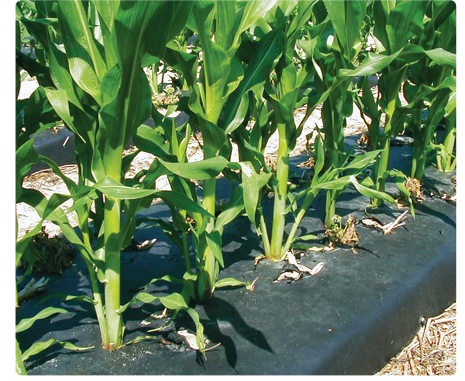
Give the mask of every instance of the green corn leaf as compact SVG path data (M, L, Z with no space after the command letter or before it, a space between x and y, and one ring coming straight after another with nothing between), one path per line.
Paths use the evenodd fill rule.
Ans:
M268 11L277 3L277 0L265 1L256 0L252 0L247 2L243 11L240 22L235 34L232 45L234 46L238 44L240 38L242 33L246 30L252 26L265 16Z
M57 114L58 114L63 121L72 131L76 135L85 143L86 139L81 135L79 130L75 126L70 111L69 106L68 91L64 90L55 90L48 88L45 91L47 98Z
M369 52L366 59L365 59L360 66L354 69L340 69L338 75L343 77L366 76L381 72L385 68L391 64L402 52L402 50L400 50L391 55L387 55L377 54Z
M157 192L153 190L138 188L133 188L125 186L117 181L107 176L106 176L104 180L99 182L94 185L95 189L99 190L99 191L108 196L118 199L137 199L152 196Z
M360 48L360 32L366 12L367 3L360 1L349 1L323 0L329 16L334 26L337 38L341 47L343 55L351 62L356 53ZM358 44L358 49L356 48Z
M244 94L240 100L238 105L235 111L231 111L231 114L228 114L225 124L226 126L225 130L225 134L229 134L236 130L243 122L246 117L249 110L249 98L248 94ZM226 110L233 110L233 109L226 106ZM230 122L228 123L229 118L232 118ZM235 96L233 95L229 98L231 99Z
M410 37L420 32L423 27L423 20L428 2L420 1L403 1L401 2L397 2L395 7L390 10L386 26L386 33L389 40L389 45L392 52L398 51L408 44Z
M441 48L435 48L437 49L430 50L426 50L425 53L433 62L439 65L446 66L448 66L454 69L456 69L456 54L447 51Z
M215 229L221 232L223 231L224 226L233 220L241 213L244 208L243 191L243 184L234 189L233 193L230 199L226 205L225 208L218 216L215 223Z
M343 189L349 185L350 183L350 176L346 176L333 180L319 183L313 186L317 189L336 190L339 190Z
M182 295L178 293L174 293L170 295L165 297L160 297L159 299L162 304L168 309L177 310L181 308L186 308L188 307Z
M87 15L82 3L76 0L65 1L58 3L58 15L61 32L66 48L70 72L74 80L82 89L88 93L101 105L101 101L100 82L106 72L106 66L100 52L97 48L96 42L89 27Z
M50 346L54 344L58 344L67 349L80 351L85 350L89 350L95 347L79 347L69 342L63 341L59 341L55 339L50 339L49 341L43 342L34 343L31 347L22 354L22 360L23 362L30 358L30 357L39 353L50 347Z
M37 305L42 303L47 300L51 298L57 298L64 301L69 301L73 300L76 301L89 303L95 306L96 302L88 296L86 295L70 295L62 293L56 292L51 294L50 294L43 298L38 302L35 304Z
M384 192L377 191L373 189L364 186L359 183L358 182L355 177L351 176L349 182L356 188L358 192L367 197L374 199L381 199L387 202L392 203L396 203L394 199L391 196Z
M38 161L38 155L33 146L35 140L31 139L22 145L16 152L16 203L20 199L22 194L23 190L21 185L24 178L30 170L34 164Z
M292 242L301 241L305 241L318 239L318 236L310 234L306 235L300 236L294 238Z
M282 41L283 35L282 29L275 29L265 35L260 41L244 73L244 78L237 89L231 97L226 107L227 113L225 117L225 124L229 125L233 119L235 113L244 94L255 87L263 84L269 77L272 70L282 53L283 45ZM227 133L233 132L228 125Z
M215 39L219 46L226 52L231 46L233 38L233 30L236 19L236 1L215 1L216 24L216 28Z
M98 198L99 196L95 189L90 188L85 186L81 188L81 189L77 194L73 195L73 197L74 201L72 206L69 210L68 208L67 214L71 213L77 210L81 207L85 205L89 205L92 201Z
M201 353L204 353L205 348L204 329L204 328L200 321L200 317L198 313L194 309L189 307L185 309L186 311L194 322L196 329L196 341L199 349Z
M101 85L100 87L102 95L102 104L105 105L109 104L115 100L118 95L118 92L121 85L121 70L118 64L115 64L111 69L107 71L101 81Z
M150 303L154 301L159 300L163 305L169 309L177 310L182 308L186 308L188 307L182 295L178 293L174 293L164 297L154 296L148 293L140 292L134 297L126 304L117 310L118 314L123 314L126 309L132 305L139 302L146 303Z
M225 132L215 124L205 119L201 116L197 115L203 139L203 146L204 152L206 157L210 158L216 154L221 148L225 143L229 143Z
M70 73L67 59L66 54L57 48L56 44L51 43L48 50L49 58L50 74L53 82L58 90L63 90L66 92L68 100L72 103L78 108L83 109L82 105L77 96L75 90L73 79Z
M22 332L28 329L38 320L45 319L55 314L62 313L66 314L70 314L71 313L62 308L48 307L47 307L31 318L22 319L16 326L16 333Z
M26 369L22 360L22 353L19 344L20 343L16 340L15 360L16 373L19 375L27 375L27 373Z
M192 10L192 17L194 18L200 41L203 50L205 85L205 100L204 104L206 117L211 122L216 123L221 112L221 109L224 103L223 97L224 91L231 68L228 56L224 50L217 44L210 39L209 31L207 27L206 20L212 9L212 4L207 2L199 1L194 3Z
M164 156L170 154L170 146L169 141L165 143L165 139L159 131L150 127L145 125L140 125L137 129L133 135L133 139L134 143L140 150L145 151L152 154L156 156Z
M365 168L369 165L375 162L377 157L383 151L381 150L374 150L376 151L371 151L357 156L349 163L343 168L346 169L363 169Z
M218 230L214 230L210 233L206 232L205 236L207 243L219 265L224 268L224 262L222 252L222 239L221 234Z
M104 23L108 31L112 31L114 24L114 18L118 10L120 1L116 0L99 0L97 1L93 1L93 4L98 12L100 21Z
M170 36L170 26L173 22L174 11L176 6L176 2L168 1L155 1L151 2L139 2L134 6L128 7L128 19L120 21L124 22L129 19L130 13L137 13L144 12L148 15L138 22L142 22L140 40L144 46L140 49L145 53L141 63L141 67L146 67L159 61L164 55L166 44ZM187 8L190 2L186 2ZM131 24L131 29L134 27Z
M225 278L218 280L215 284L215 288L229 287L250 286L250 282L245 282L239 281L233 278Z
M248 216L251 222L255 225L255 215L259 197L258 176L256 173L254 168L250 162L245 163L241 162L240 164L242 171L242 184L244 188L243 196L245 209Z
M160 198L170 205L177 208L185 210L190 213L198 213L213 217L211 214L206 211L198 204L179 192L171 191L156 191L148 189L137 188L133 188L126 186L107 176L104 180L94 185L95 188L107 196L117 199L123 199L132 200L147 197Z
M217 176L228 164L228 160L223 157L219 156L197 162L185 163L173 163L169 162L159 159L160 164L164 166L168 171L178 176L188 179L205 180L213 178Z
M294 42L298 38L302 28L310 19L313 13L313 7L317 2L317 0L306 0L304 1L299 1L298 4L299 9L297 15L295 15L293 20L287 31L287 40Z
M190 88L194 87L196 80L197 71L198 65L198 59L197 55L187 53L177 50L173 43L168 43L164 58L165 61L170 64L173 68L182 73L187 83Z

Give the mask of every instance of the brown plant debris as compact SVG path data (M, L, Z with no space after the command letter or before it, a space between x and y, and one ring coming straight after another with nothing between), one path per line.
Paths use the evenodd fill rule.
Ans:
M292 251L287 253L286 258L289 264L290 264L296 267L299 272L303 273L307 273L310 275L314 275L318 274L322 270L324 266L324 262L320 262L313 268L298 263L296 257Z
M274 283L279 283L283 281L290 283L301 279L304 274L308 274L312 276L316 275L321 272L324 266L324 262L319 262L312 268L299 263L297 260L297 256L299 258L305 255L304 253L295 253L293 249L286 254L285 259L288 263L296 268L296 270L291 269L287 268L274 280Z
M302 273L298 271L292 270L286 270L277 277L274 281L274 283L279 283L285 280L287 283L291 283L298 280L302 278Z
M423 193L422 185L418 179L409 177L402 183L405 187L410 193L411 200L414 202L421 202L425 200ZM397 204L402 207L406 207L410 205L408 197L403 194L398 194L396 197Z
M149 250L157 241L157 239L155 238L151 240L146 240L141 243L139 243L134 240L131 243L126 249L127 250L142 251Z
M265 157L265 164L269 167L272 172L276 172L278 163L278 156L276 155L269 155Z
M342 224L342 217L335 215L332 220L332 223L326 228L325 235L328 238L330 247L333 248L338 245L343 244L341 245L353 244L354 248L358 243L359 239L359 235L356 230L356 221L353 216L349 215L345 224Z
M312 168L314 167L316 163L314 157L309 157L309 159L297 165L298 168L309 167L307 168Z
M424 198L422 191L422 186L419 180L415 178L411 178L409 177L404 181L404 185L411 194L412 197L416 200L423 200Z
M33 269L37 271L44 272L48 274L62 274L65 269L71 266L76 257L76 250L66 238L62 236L49 237L49 236L42 227L42 231L32 238L32 242L35 249L35 259ZM23 266L27 266L27 264L23 264Z
M194 350L198 351L200 350L199 346L197 342L197 339L195 334L190 332L187 330L183 329L183 330L176 331L178 335L183 337L188 347ZM208 339L205 339L204 344L205 348L204 351L206 352L214 349L220 346L221 342L207 349L208 345L212 342Z
M360 148L368 148L370 145L370 139L368 134L367 133L363 133L360 138L357 142Z
M457 201L456 186L457 183L456 176L452 176L454 177L451 177L451 181L454 185L454 187L452 191L448 194L444 192L442 192L442 194L440 198L446 201L450 201L455 202Z
M254 258L254 266L257 266L261 260L266 258L266 256L262 254Z
M374 227L382 231L384 235L389 234L391 234L393 230L397 228L406 224L405 219L409 211L410 210L406 210L399 216L393 221L387 224L383 225L382 224L379 220L372 218L365 218L361 220L362 223L367 226Z
M456 371L456 303L454 303L440 315L426 320L412 342L407 346L380 371L375 375L454 375Z
M251 292L253 292L255 289L256 284L259 278L260 277L256 277L249 286L246 287L247 290Z

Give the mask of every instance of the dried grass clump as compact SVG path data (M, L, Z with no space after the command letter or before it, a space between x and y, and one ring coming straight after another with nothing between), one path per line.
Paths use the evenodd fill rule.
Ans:
M425 324L416 335L415 339L394 358L379 372L375 375L454 375L456 371L456 302L441 315L428 319Z

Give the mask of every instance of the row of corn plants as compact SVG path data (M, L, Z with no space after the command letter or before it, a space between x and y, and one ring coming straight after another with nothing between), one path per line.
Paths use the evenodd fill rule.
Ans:
M184 310L196 322L198 347L204 351L203 328L193 304L210 300L218 287L251 285L219 274L223 266L222 237L226 225L245 213L261 238L266 259L280 261L295 244L315 237L297 235L303 218L319 191L326 192L325 224L329 229L335 220L338 196L349 186L371 199L372 207L395 201L385 188L387 178L394 175L397 188L409 198L410 194L403 184L406 175L388 166L390 140L410 128L415 139L411 176L422 181L430 152L437 152L437 167L447 172L455 168L455 4L450 1L329 1L84 1L20 1L17 5L17 94L19 90L20 68L37 78L39 87L29 99L17 102L16 200L34 207L41 219L37 226L17 240L16 264L25 261L30 265L22 279L31 272L34 256L31 240L41 231L43 220L54 222L77 248L87 268L93 295L53 295L59 298L89 302L93 307L99 324L103 349L114 350L124 346L124 311L133 304L159 301L175 315ZM182 292L163 296L140 292L128 301L121 301L121 251L130 245L138 226L159 225L185 258L185 273L181 280L168 275L150 282L168 281L182 284ZM40 131L62 124L74 133L78 183L67 178L53 161L34 152L34 139ZM323 124L313 144L313 177L297 186L289 183L290 172L289 159L307 119L320 106ZM45 162L65 183L70 194L53 194L48 200L41 192L21 187L25 177L37 161ZM367 121L370 141L368 152L356 156L344 148L344 127L356 104ZM171 210L172 221L138 217L138 213L151 205L153 198L161 198ZM156 155L151 167L128 179L125 174L139 151ZM230 180L232 197L219 209L216 188L219 174ZM190 139L200 131L203 160L189 163L187 152ZM265 159L265 149L274 133L278 135L278 155L276 164ZM269 192L273 194L273 219L266 222L263 210ZM170 115L176 110L188 114L188 121L179 126ZM21 51L24 41L34 41L35 59ZM156 182L162 175L168 178L170 190L156 190ZM305 106L306 114L299 125L295 124L294 111ZM131 138L137 150L123 158L123 150ZM375 75L378 81L378 95L373 95L368 81ZM165 116L159 112L160 101L170 95ZM163 79L171 73L173 81L168 94ZM69 214L77 215L78 229L70 227ZM65 212L59 205L72 198L73 207ZM444 119L444 137L438 135L437 126ZM232 162L233 147L237 147L240 161ZM64 310L46 310L38 319ZM17 366L24 370L18 345ZM143 124L151 117L156 128ZM285 230L288 221L292 224L288 235ZM200 190L192 180L203 182Z

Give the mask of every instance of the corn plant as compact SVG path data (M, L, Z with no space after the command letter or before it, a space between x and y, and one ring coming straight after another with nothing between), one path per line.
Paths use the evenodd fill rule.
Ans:
M333 1L324 1L327 15L323 22L309 30L310 35L316 36L316 46L312 46L310 53L318 74L315 83L319 92L323 93L329 89L329 94L323 104L322 110L323 130L325 134L325 144L329 161L333 167L338 168L344 156L344 128L346 124L346 118L352 114L353 104L351 88L353 79L349 76L338 76L339 69L352 69L360 54L362 37L360 31L364 22L367 6L366 2L352 1L347 2ZM325 225L329 226L336 211L336 201L339 195L337 191L327 190ZM323 37L329 38L330 34L334 37L331 42Z
M382 56L386 53L386 57L390 57L382 69L377 72L380 77L378 84L379 95L378 102L374 105L369 88L365 85L362 101L368 116L372 117L372 122L369 127L370 142L372 149L381 149L382 153L374 171L374 181L377 190L384 191L387 174L390 144L391 138L400 133L403 127L402 112L399 111L400 102L399 95L408 66L416 62L420 58L415 55L415 47L409 43L409 39L420 34L423 27L423 16L427 7L427 2L399 2L392 4L383 1L374 3L372 9L375 21L373 33ZM385 125L381 132L379 125L382 112L385 116ZM381 205L383 200L373 199L373 205Z
M406 73L410 81L405 83L404 93L410 104L414 102L411 120L412 131L414 136L414 151L412 165L411 176L422 180L429 151L436 151L438 169L449 172L455 168L455 161L454 150L456 130L455 113L455 60L439 63L427 56L418 62ZM428 19L422 32L413 42L426 49L436 49L441 48L450 53L455 54L456 42L456 26L455 3L450 1L431 2L427 10ZM440 141L436 131L436 127L443 117L445 124L444 138ZM425 107L428 111L428 117L422 129L422 115ZM436 88L436 96L431 96L431 88ZM425 92L424 86L429 86L430 91ZM421 102L421 96L426 98ZM425 101L429 103L427 107Z
M254 121L252 128L245 130L246 118L237 118L239 124L243 120L242 127L235 130L232 136L238 145L240 158L244 166L248 163L248 173L243 169L242 176L245 209L249 218L262 238L265 255L268 259L275 261L282 260L292 245L301 240L310 237L296 237L297 230L311 203L322 188L331 191L341 191L351 183L356 184L363 192L365 188L356 181L355 176L361 173L366 166L373 162L378 152L353 161L353 167L345 165L351 155L344 155L344 159L336 167L327 162L328 169L322 172L325 160L321 137L316 142L317 169L312 181L303 184L303 188L296 196L291 192L291 188L288 184L289 172L289 156L303 128L305 121L318 104L330 96L333 86L322 93L302 89L311 84L311 78L317 73L311 60L305 61L295 50L296 40L300 46L307 44L314 47L315 41L301 41L302 35L306 29L316 2L294 2L292 3L277 3L260 25L261 38L254 45L255 57L247 63L244 81L247 82L248 74L256 71L256 63L260 61L266 64L267 73L274 72L272 76L263 76L249 94L235 93L232 97L242 109L237 114L247 115L247 108ZM264 151L269 138L276 130L279 135L278 161L275 169L264 161ZM267 187L273 192L274 202L271 235L263 214L261 202ZM304 104L308 105L306 115L299 126L295 125L293 114L294 110ZM292 212L295 218L289 234L286 239L284 234L285 216ZM353 172L339 181L333 181L345 171ZM272 105L272 111L268 109L267 104Z
M412 130L414 138L414 146L411 171L411 176L422 182L429 154L436 151L438 168L444 171L449 171L455 167L455 160L453 155L455 139L455 109L456 79L454 75L450 75L443 79L438 86L434 87L427 86L423 84L414 89L410 89L410 99L411 117L409 125ZM446 133L444 144L435 144L436 128L440 122L446 116ZM424 123L422 119L423 106L425 102L429 102L428 115Z
M110 350L120 348L123 344L124 323L121 316L125 309L137 301L148 302L158 300L171 309L188 308L180 293L163 297L156 297L146 293L140 293L122 307L120 299L120 250L128 245L134 233L135 213L155 196L178 208L208 215L200 206L180 194L153 190L153 183L143 189L145 184L135 181L126 181L122 176L130 162L130 158L123 161L122 152L129 138L138 126L148 118L152 108L150 88L142 68L160 60L164 54L166 43L182 29L192 5L172 2L130 2L100 1L91 2L69 1L54 3L63 46L52 41L50 37L51 29L47 28L48 20L22 20L30 32L36 36L47 53L50 71L55 87L45 89L48 100L65 124L76 135L76 160L79 171L79 183L75 184L64 176L56 165L48 159L41 158L64 180L70 191L70 196L54 195L48 201L37 191L22 191L23 200L36 208L42 218L57 223L69 240L76 245L88 267L93 296L93 302L100 328L103 347ZM74 206L69 212L76 212L82 239L71 228L65 214L58 206L70 197L75 200ZM34 234L32 230L24 239Z
M370 117L371 121L368 126L371 149L381 149L382 153L374 168L374 179L372 187L384 193L386 180L390 175L388 168L390 141L404 129L407 113L411 111L413 123L418 119L421 106L417 103L402 109L399 94L400 90L410 85L403 86L408 69L420 61L426 59L439 65L451 65L454 61L453 55L441 48L427 50L410 42L421 36L425 27L423 23L426 10L428 6L428 2L404 2L392 3L380 1L373 3L371 9L375 22L372 36L375 41L375 48L378 54L368 53L360 66L351 71L341 70L341 74L348 74L360 76L359 87L361 94L355 97L356 103L364 114ZM379 78L378 83L378 96L375 100L368 84L367 75L376 73ZM383 199L375 199L371 201L375 207L383 203ZM385 119L384 128L380 127L381 117L384 113ZM396 176L396 184L406 191L398 182L400 176ZM406 96L411 99L411 90Z
M198 35L201 56L183 51L175 43L169 44L165 57L168 63L182 74L184 83L189 92L188 111L190 115L189 123L192 130L200 129L203 141L202 148L205 162L218 165L220 170L233 176L232 170L249 170L245 163L230 163L231 148L228 136L238 128L243 119L236 118L242 95L260 80L262 63L257 64L256 71L246 78L239 54L242 42L242 34L260 20L264 13L273 6L274 2L251 1L246 3L231 1L216 1L214 2L195 2L186 26ZM196 300L209 300L217 287L245 284L232 279L218 280L219 268L224 265L222 255L222 234L224 226L237 216L243 210L243 187L239 186L234 189L232 198L217 219L198 215L193 216L197 226L191 229L194 247L196 252ZM204 173L198 178L203 181L202 198L201 202L204 209L211 215L215 215L216 205L216 178L200 167L205 164L195 163L174 164L178 170L177 174L191 180L194 172L188 170L189 166L197 168ZM192 190L185 189L192 198L196 197Z

